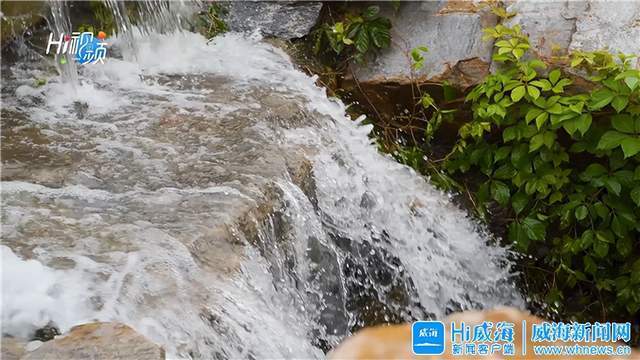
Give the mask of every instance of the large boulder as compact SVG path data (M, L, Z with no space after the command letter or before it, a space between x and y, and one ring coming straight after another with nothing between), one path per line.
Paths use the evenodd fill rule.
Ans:
M101 323L97 322L80 325L72 328L68 334L51 341L46 342L36 349L19 358L25 360L68 359L81 359L106 360L127 359L150 360L165 360L165 353L163 348L144 337L128 326L120 323Z
M281 2L253 1L246 2L243 1L239 2L229 2L228 9L228 13L224 19L231 31L250 32L258 30L265 35L288 39L304 37L315 24L318 18L322 6L322 2L289 2L285 1Z
M507 11L517 13L514 17L508 21L507 25L520 25L525 33L529 35L533 50L542 58L549 59L555 55L564 55L571 51L580 50L590 51L604 49L614 52L621 52L629 54L640 54L640 2L634 1L621 1L614 4L600 1L551 1L535 2L516 0L507 7Z
M476 84L488 74L491 60L492 43L482 41L482 29L496 25L496 17L488 11L488 7L480 7L472 2L460 1L430 1L402 3L396 12L390 4L381 6L381 15L390 19L392 24L391 34L392 38L392 46L384 51L375 59L364 64L354 64L354 76L360 84L390 83L409 84L414 80L418 82L441 82L446 80L460 87L465 88ZM417 46L426 46L431 50L425 57L424 66L412 75L411 68L410 51Z

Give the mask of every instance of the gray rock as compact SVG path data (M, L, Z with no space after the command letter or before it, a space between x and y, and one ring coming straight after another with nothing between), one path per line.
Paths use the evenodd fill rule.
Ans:
M71 329L69 333L43 344L33 351L27 353L20 359L27 360L62 359L91 359L95 360L108 359L112 360L119 359L160 360L165 359L165 352L161 347L153 343L124 324L114 323L90 323L77 326Z
M601 1L590 1L587 12L578 17L576 24L576 31L572 39L570 46L570 50L580 49L583 50L595 50L607 48L611 51L640 55L640 2L636 1L621 1L613 3Z
M539 57L550 58L553 54L558 55L565 55L568 49L575 31L576 23L578 16L586 11L588 4L583 1L548 1L538 2L516 1L507 7L507 11L516 13L516 15L505 24L509 26L520 25L524 33L528 34L532 46L532 50L536 52Z
M629 54L640 54L640 1L618 1L614 2L598 1L552 1L536 2L517 0L508 6L507 10L518 14L506 23L511 26L518 24L522 26L523 31L529 35L531 41L532 49L540 56L547 59L554 55L566 55L569 51L580 50L590 51L602 49L608 49L613 52L621 52Z
M439 1L402 3L396 14L391 5L382 5L381 15L389 18L392 23L392 46L384 51L374 60L362 65L354 64L354 73L360 83L392 82L406 84L411 82L411 64L409 53L416 46L426 46L431 50L425 56L424 67L415 73L415 79L421 82L447 80L461 87L468 87L478 82L488 73L493 43L482 41L482 29L496 24L496 17L484 9L479 8L471 2Z
M318 18L322 4L321 2L290 2L242 1L240 2L230 2L228 5L229 12L223 19L229 26L230 30L243 32L247 31L251 32L258 29L265 35L288 39L304 37L315 24Z

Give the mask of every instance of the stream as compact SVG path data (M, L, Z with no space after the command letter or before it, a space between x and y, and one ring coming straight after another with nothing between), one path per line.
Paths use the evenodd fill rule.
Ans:
M363 119L349 119L344 103L328 96L313 78L298 70L284 51L268 43L258 34L227 33L209 41L198 34L180 30L179 14L173 29L167 29L169 9L149 7L164 31L153 31L155 24L133 27L112 2L122 36L112 38L105 64L56 67L53 57L26 55L14 63L2 62L2 329L7 335L26 336L51 322L64 331L77 324L94 320L123 322L164 347L169 358L320 358L344 338L363 326L443 317L452 311L505 305L521 307L525 304L515 284L507 249L502 248L444 194L411 169L378 152ZM59 32L70 26L63 4L52 6L52 27ZM48 79L44 86L33 85L40 78Z

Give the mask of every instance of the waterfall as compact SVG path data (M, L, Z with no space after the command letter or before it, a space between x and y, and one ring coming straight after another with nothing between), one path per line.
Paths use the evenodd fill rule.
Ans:
M69 10L66 1L52 1L48 2L51 10L49 20L49 26L53 35L53 39L59 39L62 34L70 34L72 31L72 25L69 16ZM68 82L74 85L78 82L78 77L76 63L73 61L61 61L61 56L63 57L66 55L62 54L60 55L55 55L55 64L60 74L63 81Z
M124 1L114 0L103 0L104 5L111 11L116 28L104 30L113 30L120 38L120 49L125 59L135 60L137 53L137 47L135 42L134 31L138 31L148 35L158 33L169 33L182 31L185 25L185 18L204 5L201 1L177 1L145 0L136 2L137 19L144 19L135 26ZM52 31L54 39L59 39L61 34L69 34L73 31L69 13L69 2L65 0L47 0L51 10L48 18L49 26ZM56 55L56 66L63 80L74 85L78 83L78 69L74 61L60 61L60 56Z
M523 300L515 287L507 250L497 245L468 215L411 169L378 152L368 135L372 128L346 116L344 103L332 98L309 77L297 69L284 52L252 34L229 33L210 41L197 34L180 31L153 32L128 25L119 3L109 3L118 20L119 35L112 40L114 50L135 43L135 57L108 57L104 63L82 66L73 85L65 69L60 76L50 74L46 86L34 87L32 78L43 75L42 60L14 64L3 76L2 282L13 290L2 294L3 330L21 336L52 321L64 331L75 324L95 320L124 322L165 347L170 358L318 358L352 332L366 325L442 317L455 310L509 305L523 307ZM52 6L55 31L68 31L62 4ZM155 2L147 2L142 7L156 8ZM32 278L43 279L36 287ZM167 24L160 16L153 21Z

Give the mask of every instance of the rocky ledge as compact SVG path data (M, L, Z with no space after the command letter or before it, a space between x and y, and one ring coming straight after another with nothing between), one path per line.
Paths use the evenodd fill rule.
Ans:
M120 323L104 322L96 322L75 326L69 332L44 343L40 341L23 342L15 338L2 338L1 356L3 360L63 360L81 359L104 360L134 359L141 360L165 360L165 352L163 348L147 339L128 326Z

